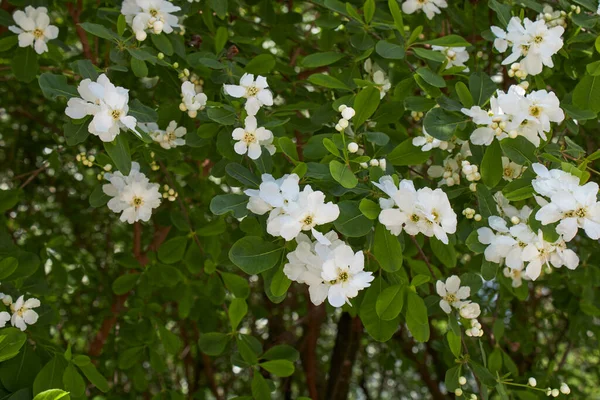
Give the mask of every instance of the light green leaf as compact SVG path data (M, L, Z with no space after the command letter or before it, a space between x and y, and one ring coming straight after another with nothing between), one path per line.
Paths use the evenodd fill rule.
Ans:
M377 299L376 308L377 315L383 320L388 321L393 320L398 317L403 308L405 295L405 285L394 285L387 288L380 293Z
M340 162L336 160L332 160L329 164L329 169L332 177L345 188L354 188L358 184L358 180L349 166Z
M377 224L375 231L374 246L373 251L374 255L382 269L388 272L394 272L401 269L403 261L403 254L402 247L397 237L391 234L385 226L381 224Z
M499 183L503 176L502 151L499 140L493 140L491 144L486 149L481 164L481 176L484 184L491 188L495 187Z
M251 276L273 268L280 259L282 248L270 242L265 241L261 238L256 236L247 236L237 241L231 248L229 252L229 257L231 261L243 271Z

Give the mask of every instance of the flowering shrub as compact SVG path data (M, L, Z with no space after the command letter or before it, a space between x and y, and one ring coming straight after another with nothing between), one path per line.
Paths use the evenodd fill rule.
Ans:
M0 205L4 221L0 236L0 399L334 399L533 399L550 397L598 398L599 276L596 259L600 228L597 131L600 108L600 72L599 5L591 0L530 1L360 0L97 0L4 0L0 5L0 133Z

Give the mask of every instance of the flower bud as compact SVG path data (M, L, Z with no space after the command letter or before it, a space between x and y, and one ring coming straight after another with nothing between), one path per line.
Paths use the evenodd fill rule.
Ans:
M463 393L462 389L458 388L454 391L454 392L456 396L462 396Z
M477 222L481 221L482 220L482 216L479 214L475 214L474 218L473 219Z
M165 56L164 53L160 52L159 52L157 56L157 57L159 60L163 60Z
M349 120L355 115L355 111L354 109L350 107L346 107L346 108L341 111L343 112L341 112L344 119Z
M190 111L192 110L188 111L188 116L192 118L195 118L197 115L197 111Z
M187 108L185 104L184 103L180 103L179 108L182 112L188 111L187 110Z
M537 381L534 377L530 377L528 380L528 384L532 387L536 387L537 383Z
M347 108L348 107L344 104L343 104L338 107L338 111L341 113L343 110Z
M173 67L177 69L179 66L178 62L174 62L176 63L173 63Z
M566 383L562 383L560 387L560 392L566 395L570 394L570 392L571 392L569 387Z
M376 159L371 159L369 164L372 166L379 166L379 161Z
M143 31L137 31L135 36L138 41L144 41L147 37L147 36L146 32L142 30Z
M519 224L521 221L519 217L515 216L511 217L511 223L515 225Z
M154 33L159 34L162 32L164 25L165 24L161 21L156 21L153 25L153 29Z
M462 386L466 384L467 382L467 381L466 377L462 376L460 376L458 380L458 383Z
M352 142L348 144L347 148L350 153L356 153L358 151L359 147L357 143L353 142Z
M560 394L559 390L557 389L552 389L551 393L552 397L558 397Z
M362 168L366 169L368 168L368 164L365 162L363 162L359 164Z
M349 123L350 122L346 119L343 118L338 121L338 125L339 125L344 129L348 127Z
M517 137L518 136L518 132L515 130L511 130L508 134L509 137L513 139Z
M338 132L342 132L344 129L340 124L336 124L335 127L335 128Z

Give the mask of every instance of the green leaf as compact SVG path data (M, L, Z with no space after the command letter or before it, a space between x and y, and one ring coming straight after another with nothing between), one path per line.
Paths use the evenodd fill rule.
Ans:
M476 196L478 201L478 205L480 213L485 219L493 215L497 215L496 208L496 203L490 192L488 188L483 185L479 184L477 186Z
M113 142L103 142L104 148L112 160L114 164L117 168L123 175L128 176L130 172L131 168L131 157L129 147L127 140L123 134L119 134Z
M469 360L468 363L472 370L475 376L484 384L488 386L495 386L497 382L495 377L491 374L489 370L481 365L472 360Z
M158 113L154 109L143 104L137 99L135 99L129 102L129 109L128 114L136 118L137 122L140 123L156 122L158 119Z
M378 204L373 201L363 197L359 204L359 208L364 216L371 220L376 220L380 214L381 210Z
M222 125L233 125L237 120L237 116L234 108L228 107L218 108L212 107L207 109L207 114L210 119ZM231 136L229 134L230 138L231 140Z
M105 194L103 190L103 185L101 184L96 186L90 195L89 202L90 206L94 208L98 208L103 206L107 204L111 197Z
M155 47L161 52L168 56L173 55L174 51L173 46L166 34L162 33L163 34L154 34L150 35L151 40Z
M238 298L246 298L250 295L250 290L247 279L235 274L225 272L221 272L221 276L227 289L232 293Z
M81 124L75 124L68 122L63 125L64 132L66 140L68 146L74 146L81 143L85 142L90 133L88 129L87 121Z
M255 57L247 64L245 68L246 72L254 74L266 74L270 72L275 66L276 62L275 58L270 54L262 54Z
M442 141L447 141L453 137L460 124L467 122L471 119L463 115L448 112L443 109L438 107L430 110L426 115L424 119L424 126L428 134Z
M398 4L397 0L388 0L388 5L389 9L394 21L394 25L402 37L405 33L403 21L402 13Z
M446 87L446 83L443 77L439 76L428 68L422 67L417 69L416 73L420 76L429 84L435 87L440 88Z
M484 259L482 263L481 272L481 274L484 280L488 281L493 279L497 276L496 275L498 268L498 264L494 263L491 262Z
M491 144L486 149L481 164L481 176L484 184L491 188L495 187L499 183L503 176L502 155L502 150L499 141L493 140Z
M3 362L12 358L16 356L25 343L27 339L27 335L19 330L19 329L11 327L7 327L0 331L0 362Z
M122 275L115 280L112 285L112 289L114 293L118 295L122 295L132 290L137 283L141 275L138 273L127 273Z
M105 39L115 41L121 40L120 39L119 35L112 31L102 25L87 22L79 24L85 31L95 36Z
M130 65L132 70L133 71L135 76L139 78L143 78L147 76L148 74L148 68L145 62L145 61L137 59L132 57L130 61Z
M445 386L449 392L453 392L460 387L458 380L461 375L461 369L462 365L457 365L447 370L445 377Z
M117 20L117 32L119 36L122 36L124 33L127 27L127 23L124 15L122 14L120 14Z
M405 56L405 50L403 46L383 40L380 40L376 45L375 49L377 53L382 57L386 59L403 59Z
M63 375L68 364L61 355L56 355L47 363L37 375L33 384L33 394L36 395L53 388L63 387L62 381Z
M458 334L457 336L453 331L449 331L446 335L447 340L449 345L449 347L453 355L457 358L459 358L462 353L462 347L461 338Z
M466 85L462 82L457 82L455 85L455 90L462 104L465 108L471 108L474 104L473 98L471 94Z
M286 377L291 376L294 372L294 364L287 360L278 359L280 360L273 360L260 363L260 367L271 373L276 376L281 377Z
M391 164L395 166L420 165L429 159L431 153L430 151L424 152L418 147L414 146L410 137L397 146L386 156L386 160Z
M39 69L38 56L32 47L26 47L24 48L18 48L14 53L11 63L12 71L17 80L28 83L34 80Z
M366 121L370 118L377 109L380 103L380 91L374 87L364 87L358 94L355 99L353 108L357 111L353 119L353 125L356 130Z
M93 363L91 363L84 365L78 367L83 373L90 383L91 383L99 390L104 393L108 392L109 388L108 382L107 382L106 378L99 373Z
M266 381L258 371L254 371L252 380L251 387L252 394L255 400L272 400L271 393L271 389Z
M289 361L294 362L298 360L300 356L299 351L289 345L275 345L269 349L263 354L261 358L269 360L275 360L284 359Z
M183 347L183 343L179 336L173 333L163 326L159 325L158 329L160 336L161 341L167 353L174 355L178 355Z
M76 89L68 84L66 76L58 75L46 72L40 75L38 82L44 96L49 99L55 100L59 97L64 97L68 100L72 97L78 97L79 95Z
M496 85L491 79L488 75L483 72L478 71L471 74L469 78L469 89L471 93L475 105L482 106L487 103L490 98L495 92L497 89Z
M223 50L228 40L229 36L227 28L223 26L220 26L217 30L215 36L215 53L218 54Z
M505 28L508 24L511 18L511 6L508 4L503 4L495 0L490 0L488 4L489 8L495 11L498 18L502 27Z
M407 291L406 323L409 330L415 339L420 342L428 342L430 334L427 309L424 301L418 294L412 291Z
M302 60L301 65L306 68L315 68L329 65L333 64L338 61L345 57L345 55L340 53L334 52L319 52L308 55Z
M171 239L162 244L158 250L158 257L160 261L166 264L173 264L180 261L183 257L185 253L187 246L188 238L185 236L180 236Z
M299 159L298 153L296 145L290 138L286 137L279 137L278 142L279 146L284 153L285 154L290 158L295 161L298 161Z
M211 8L216 14L219 18L223 20L226 16L228 7L228 1L226 0L209 0L209 4Z
M368 25L372 20L375 12L376 5L374 0L366 0L363 7L363 13L365 21Z
M75 397L79 397L84 395L85 391L85 383L82 376L81 376L72 363L70 363L66 368L63 374L63 384L65 389L69 392Z
M339 183L344 187L349 189L354 188L358 184L358 180L349 166L340 162L336 160L332 160L329 164L329 169L332 177Z
M229 252L229 257L232 262L248 275L255 275L274 267L280 259L282 248L270 242L265 241L261 238L256 236L247 236L237 241L231 248Z
M246 301L243 299L238 298L234 298L231 303L228 309L228 314L231 327L234 332L239 325L241 321L248 312L248 307Z
M334 222L335 228L343 235L350 237L361 237L367 235L371 230L373 225L373 221L365 217L360 210L358 201L353 201L345 200L337 204L340 210L340 215Z
M417 47L413 47L412 49L417 57L428 60L431 60L437 62L442 63L446 61L446 55L440 52L441 51L429 50Z
M393 320L387 321L381 319L376 312L376 306L377 300L381 292L387 288L388 286L382 278L378 277L372 282L370 287L366 291L360 307L359 314L361 320L368 334L375 340L381 342L387 342L394 334L398 328L399 317Z
M576 86L573 92L573 104L583 110L590 110L596 113L600 112L600 76L595 76L585 75Z
M416 43L417 44L428 44L432 46L455 47L468 47L472 45L470 43L460 36L451 34L434 39L422 42Z
M229 212L233 213L234 217L241 218L247 215L248 211L246 207L248 201L248 197L244 195L232 194L226 194L224 195L218 195L212 198L210 205L210 210L213 214L218 215L223 215Z
M225 168L227 174L245 186L256 188L260 187L261 181L258 177L245 167L240 164L236 163L229 163Z
M210 332L201 334L198 344L202 352L208 355L213 356L217 356L223 353L230 340L230 336L222 333L216 332Z
M528 140L522 136L518 136L514 139L508 138L503 139L500 143L501 149L508 158L518 164L525 165L538 162L537 158L535 155L536 147Z
M284 273L282 268L278 268L272 278L270 285L270 289L272 294L277 297L284 296L291 285L291 281Z
M11 35L0 39L0 52L4 52L9 50L16 45L17 45L18 41L18 36L14 35Z
M3 258L0 262L0 280L3 280L9 277L17 268L19 264L19 262L17 258L8 256L10 257Z
M0 190L0 213L3 213L8 210L12 208L19 202L21 194L22 194L22 190L16 189L10 190Z
M373 253L379 264L384 271L393 272L400 270L403 262L403 254L402 247L397 237L391 234L387 228L382 224L377 224L375 231Z
M33 399L34 400L70 400L70 398L69 393L59 389L50 389L52 390L47 390L36 395Z
M394 320L401 312L404 304L405 290L405 285L393 285L382 291L379 295L376 302L376 311L378 316L383 320L387 321Z
M308 79L309 82L315 85L324 87L332 89L349 90L351 89L344 83L338 79L332 76L323 74L312 74Z
M433 236L430 240L430 244L432 251L434 254L442 264L451 269L456 267L457 261L457 257L454 245L450 244L445 244Z

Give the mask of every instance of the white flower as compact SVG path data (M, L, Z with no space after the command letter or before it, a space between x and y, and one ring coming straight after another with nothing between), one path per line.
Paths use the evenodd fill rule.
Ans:
M147 32L151 32L157 35L164 31L167 35L172 32L174 27L178 27L178 17L171 14L181 10L181 8L173 5L170 1L164 0L125 0L122 5L121 12L125 17L126 21L131 27L137 39L141 41L145 40L147 36Z
M543 196L551 198L555 194L566 190L569 191L579 186L579 178L561 170L555 169L549 170L543 165L539 163L533 163L532 167L537 176L532 182L532 186L537 193Z
M446 193L439 189L422 188L417 191L417 207L425 218L426 221L424 225L426 229L421 232L429 237L435 236L439 240L445 244L448 244L448 233L452 234L456 232L457 220L457 216L451 206Z
M116 213L121 213L120 220L132 224L137 221L149 221L153 209L159 207L161 200L161 196L159 192L159 185L150 183L147 177L139 171L139 163L133 162L129 176L124 176L119 170L113 174L107 172L104 177L111 183L103 185L103 189L104 193L113 198L107 203L110 210Z
M460 307L459 312L461 317L467 319L474 319L478 318L481 313L481 310L479 304L470 302L465 304L464 304Z
M187 132L186 128L182 126L178 127L176 121L171 121L167 127L160 140L157 140L161 146L166 149L174 148L176 147L185 145L185 139L182 137L185 136Z
M325 194L320 191L314 191L308 184L299 195L296 203L287 207L287 209L277 214L272 211L267 222L267 232L274 236L281 236L287 241L294 239L301 231L311 230L316 226L321 225L335 221L338 217L340 212L339 207L331 202L325 203Z
M536 214L535 218L545 225L560 221L555 231L562 235L565 241L571 241L577 233L579 228L585 229L586 234L592 239L597 241L600 237L600 204L597 200L598 186L595 182L590 182L582 186L578 186L570 190L562 190L552 195L551 202L543 206Z
M191 118L195 118L198 110L203 110L207 103L207 95L201 92L197 92L196 87L193 83L189 81L182 82L181 90L182 102L180 108L182 111L186 111Z
M24 47L32 46L38 55L48 51L47 41L58 38L59 29L55 26L50 24L50 20L47 13L47 8L43 7L35 8L31 6L26 6L25 11L17 10L13 15L13 19L18 26L10 26L9 30L14 33L18 34L19 46Z
M371 59L367 59L364 64L364 68L367 73L377 88L380 92L380 99L383 99L391 87L391 83L389 79L386 75L384 71L380 68L378 64L372 62ZM352 117L354 114L352 112Z
M503 156L502 159L503 176L502 174L503 179L510 182L514 179L518 178L521 174L523 170L523 166L510 161L508 157Z
M76 119L81 119L89 115L93 115L100 110L100 105L103 99L105 88L116 88L104 73L98 77L96 82L94 82L89 79L83 79L79 84L77 89L81 97L82 98L73 97L68 100L65 114L71 118ZM123 94L127 93L127 90L119 87Z
M450 47L436 46L432 46L432 50L439 51L443 53L446 57L447 61L446 69L448 69L456 66L461 67L465 67L462 72L468 72L470 68L467 68L465 64L469 59L469 54L466 50L466 47Z
M246 98L247 100L245 106L246 112L251 116L255 116L262 106L273 106L273 96L268 87L267 79L262 76L258 76L254 81L254 75L246 73L240 78L240 85L224 85L224 89L227 94L235 98Z
M528 244L523 250L522 257L523 261L527 262L526 273L529 278L535 281L541 273L541 269L543 265L550 265L550 263L556 267L562 266L563 262L556 251L556 247L551 243L544 240L541 229L538 234L538 239L532 243Z
M407 14L412 14L417 11L423 11L426 15L428 19L433 19L436 14L440 14L441 12L440 8L445 8L448 6L446 0L406 0L402 5L402 11Z
M297 174L286 175L276 180L271 174L263 174L261 178L262 180L258 190L252 189L245 190L244 193L250 197L247 207L251 212L258 215L262 215L274 209L283 209L284 211L295 207L300 193L299 182L299 178Z
M459 309L468 302L463 301L470 296L470 287L466 286L460 287L461 282L459 276L454 275L446 279L445 283L439 279L436 283L436 289L437 293L442 299L439 304L443 311L449 314L453 308Z
M264 146L271 154L275 154L275 149L272 144L273 138L272 132L262 127L257 127L257 119L253 116L248 116L245 120L245 128L237 128L233 131L232 136L237 142L234 146L235 153L242 155L247 153L250 158L254 160L258 159L262 153L261 146Z
M4 328L5 327L7 322L11 320L11 315L7 312L0 312L0 328Z
M451 157L444 159L442 166L437 165L433 165L428 168L427 173L430 177L435 178L443 178L438 182L438 186L446 185L450 187L455 185L460 184L460 175L461 169L456 159Z
M448 147L448 142L442 141L431 136L426 132L423 127L423 136L414 137L412 141L413 146L421 147L421 151L425 152L430 150L434 148L440 148L444 150Z
M38 319L38 315L35 311L31 310L40 306L40 301L35 298L31 298L25 301L23 295L17 299L15 303L11 304L10 308L12 313L11 321L11 325L23 331L27 330L27 325L32 325L36 323Z
M331 255L323 265L323 271L321 275L324 281L330 285L328 293L328 300L331 305L335 307L341 307L346 303L350 304L349 299L357 296L359 291L370 286L370 282L374 280L372 273L364 271L364 256L362 251L355 253L350 246L343 244L334 249Z

